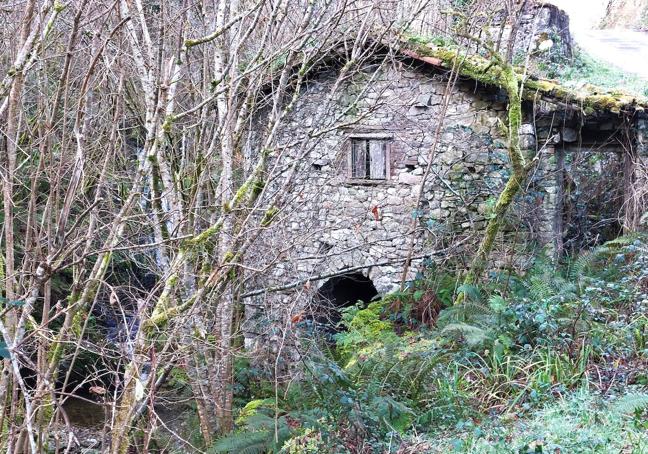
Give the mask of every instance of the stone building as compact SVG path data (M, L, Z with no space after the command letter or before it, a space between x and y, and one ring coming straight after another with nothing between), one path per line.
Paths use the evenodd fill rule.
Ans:
M449 83L447 64L417 48L408 48L366 64L331 95L333 86L339 86L340 64L318 70L300 96L282 135L282 144L295 158L289 199L277 214L263 241L268 251L283 251L278 256L266 256L263 247L257 251L275 270L253 284L258 288L244 295L247 312L246 329L250 340L267 326L275 340L281 339L299 314L318 313L317 306L340 307L392 291L434 262L450 258L458 268L469 261L491 208L508 175L507 140L502 127L506 118L507 101L501 90L464 72L454 85ZM622 94L603 94L591 86L571 91L553 82L531 79L526 84L522 141L527 154L539 158L500 235L491 267L525 269L532 254L542 250L552 254L592 245L619 234L631 223L637 224L637 214L623 211L630 203L630 183L640 178L638 160L646 154L642 133L644 102ZM404 263L411 257L411 266L404 276ZM277 182L277 190L286 190ZM261 322L271 319L278 324Z

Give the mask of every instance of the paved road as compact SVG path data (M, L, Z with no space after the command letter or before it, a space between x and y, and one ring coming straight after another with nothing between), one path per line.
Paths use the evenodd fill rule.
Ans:
M611 29L607 30L578 30L574 32L574 37L577 43L589 54L598 59L609 63L625 71L637 74L648 81L648 32L641 32L629 30Z

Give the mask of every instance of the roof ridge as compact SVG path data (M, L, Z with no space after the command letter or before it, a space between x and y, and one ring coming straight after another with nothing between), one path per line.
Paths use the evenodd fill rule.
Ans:
M538 77L524 72L523 68L515 67L521 83L525 86L522 92L525 99L533 101L541 100L556 104L573 109L580 110L587 115L597 112L606 111L618 114L648 110L648 98L621 91L613 91L587 83L579 88L571 88L556 80ZM410 37L402 37L397 38L401 54L433 66L447 70L451 70L457 66L460 75L488 85L500 85L497 73L500 69L497 62L477 54L462 53L460 47L439 46L428 43L423 43Z

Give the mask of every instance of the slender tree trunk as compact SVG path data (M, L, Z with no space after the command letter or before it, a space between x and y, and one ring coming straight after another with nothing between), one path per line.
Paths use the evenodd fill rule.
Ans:
M463 284L468 286L476 284L485 270L496 239L508 211L526 178L527 172L525 158L520 147L519 131L521 126L522 112L519 78L510 65L500 62L503 67L500 77L500 82L507 92L508 98L508 155L510 163L511 173L505 186L499 195L477 251L464 278ZM466 292L460 292L455 300L456 304L464 301Z
M564 246L563 231L564 227L563 223L564 203L565 193L564 189L565 181L565 152L562 146L555 150L556 163L555 186L556 186L555 193L554 220L553 226L554 260L556 264L562 258L564 250Z

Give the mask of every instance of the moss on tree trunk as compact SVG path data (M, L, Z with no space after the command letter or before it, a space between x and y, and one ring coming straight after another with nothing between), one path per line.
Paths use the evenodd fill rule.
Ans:
M488 223L477 251L464 278L464 286L476 284L485 270L497 236L503 223L505 216L519 191L527 176L527 169L524 155L520 147L519 132L522 121L522 101L520 93L520 82L514 68L498 59L498 63L501 67L498 72L498 84L506 90L509 101L508 110L508 155L510 162L511 174L503 190L499 195L493 212ZM454 303L462 303L465 297L465 292L461 292Z

